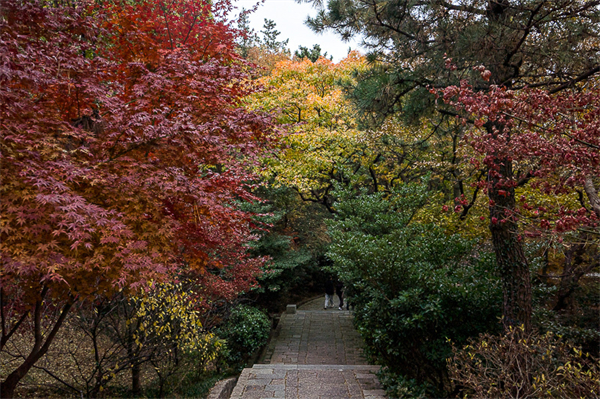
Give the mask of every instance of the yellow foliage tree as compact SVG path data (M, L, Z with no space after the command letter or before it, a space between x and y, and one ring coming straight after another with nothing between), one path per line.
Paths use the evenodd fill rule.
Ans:
M431 202L419 215L423 222L444 220L449 229L457 230L455 217L450 213L443 214L442 205L465 192L465 187L453 187L456 180L466 181L478 172L477 166L463 164L458 143L462 129L453 121L442 123L423 118L410 126L392 115L378 129L369 129L361 126L356 108L344 89L357 85L357 80L375 66L356 52L352 52L338 64L322 57L313 63L309 59L280 61L270 74L259 79L265 90L246 99L248 107L276 112L278 122L288 129L283 148L276 158L267 161L266 175L279 185L294 187L303 199L323 204L331 211L334 199L331 194L335 182L346 184L350 182L368 187L372 191L388 191L396 184L419 181L426 175L437 188L444 187L439 196L432 193ZM470 218L482 224L472 211ZM485 231L483 224L478 231Z
M337 64L322 57L314 63L308 59L279 61L270 74L259 79L265 90L246 99L248 108L265 110L276 113L278 122L287 129L283 147L276 157L268 160L265 175L274 180L277 185L293 187L304 200L320 203L333 213L334 198L331 194L336 181L345 185L350 182L369 187L369 191L386 191L398 184L418 181L427 176L431 189L429 201L415 217L415 221L438 224L451 233L458 233L471 238L489 238L488 204L481 187L476 184L484 177L483 157L473 153L463 140L465 126L453 118L435 118L426 116L406 124L401 115L388 116L384 122L375 129L366 128L361 122L366 115L359 115L354 101L348 97L345 89L353 87L374 69L385 67L369 62L355 51Z
M360 142L363 135L357 128L354 109L344 96L342 85L353 83L353 72L367 67L365 59L354 51L338 64L321 57L315 63L306 58L301 61L286 60L279 62L271 74L260 79L260 83L264 85L265 90L247 99L247 106L252 109L264 109L277 113L279 123L287 127L288 133L284 141L284 148L277 158L268 161L267 175L275 180L276 184L294 187L304 199L321 203L330 208L331 200L329 193L332 188L332 180L341 180L343 173L342 167L360 155Z
M151 285L149 290L131 299L134 311L132 315L126 322L130 336L134 344L130 348L136 357L146 357L154 367L158 377L161 392L167 378L179 369L185 355L193 361L193 365L197 365L202 372L206 364L216 358L223 344L215 335L203 329L198 308L198 300L192 292L185 289L181 283L160 283ZM134 380L140 376L133 374L134 384L139 383Z
M134 333L134 340L139 347L146 345L149 341L169 343L176 345L179 350L197 355L204 359L204 363L215 359L221 343L214 342L214 335L203 330L196 299L192 293L185 290L181 283L160 283L153 286L150 291L144 293L132 299L135 310L134 316L128 320L126 324L135 324L139 327Z

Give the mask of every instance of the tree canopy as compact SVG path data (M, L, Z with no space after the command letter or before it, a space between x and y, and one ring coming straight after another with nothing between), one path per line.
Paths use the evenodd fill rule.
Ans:
M39 330L49 324L49 335L36 334L32 352L2 383L2 397L11 397L17 382L45 352L73 303L94 294L106 294L143 285L147 282L192 277L205 304L212 297L230 299L253 286L263 260L248 257L246 243L255 239L252 229L252 214L237 209L236 202L257 200L249 190L258 177L251 171L272 140L270 116L241 108L240 99L254 91L244 71L244 63L235 53L234 31L220 18L231 6L226 2L155 1L100 3L88 1L52 5L35 1L4 1L0 28L2 61L0 78L2 175L1 229L2 267L2 347L29 316ZM41 312L49 306L63 309L56 318L42 321Z

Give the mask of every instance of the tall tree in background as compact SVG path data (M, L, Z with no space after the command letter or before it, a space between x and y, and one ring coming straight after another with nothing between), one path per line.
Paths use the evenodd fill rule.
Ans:
M263 34L262 42L261 40L263 46L270 51L275 52L286 52L289 38L282 41L278 41L278 37L280 34L280 32L276 30L276 23L272 20L264 18L263 30L259 31Z
M238 53L242 55L244 59L252 63L254 67L258 67L258 71L252 71L260 76L266 76L274 69L276 64L281 61L290 59L290 52L287 46L289 39L279 41L280 32L276 30L276 23L272 20L264 19L263 29L260 31L260 35L250 29L247 14L243 13L238 23L239 28L242 33L241 37L238 41Z
M242 7L237 23L238 28L241 34L237 40L237 51L241 56L243 58L247 58L249 54L250 49L257 45L258 41L258 36L252 28L250 28L249 11L243 8Z
M212 297L230 299L253 286L263 260L248 257L246 244L254 239L251 214L235 208L238 201L255 201L247 188L257 177L250 171L268 144L271 126L269 117L240 108L240 98L253 92L234 48L234 33L222 17L230 8L229 2L155 1L97 3L90 1L48 3L44 1L3 1L0 19L0 97L2 170L0 235L2 264L0 270L1 350L6 350L17 335L32 331L28 352L2 369L1 397L11 398L18 383L48 350L74 303L95 295L108 296L117 291L129 292L151 280L192 279L205 307Z
M438 89L458 84L461 79L470 78L475 91L488 91L492 85L500 85L518 91L526 86L547 89L551 94L585 81L600 71L599 41L600 1L564 0L551 1L541 0L502 0L428 1L396 0L391 2L378 0L333 0L309 23L317 32L331 28L346 38L363 33L371 59L380 61L364 78L357 88L355 96L364 112L366 123L380 124L391 114L401 112L410 122L414 116L436 113L439 118L456 117L456 110L435 106L433 97L426 92L432 87ZM492 239L503 284L504 300L504 325L524 324L529 329L531 321L531 292L529 270L517 224L509 215L515 210L515 183L523 180L514 174L512 158L495 156L487 168L490 221L504 219L505 223L490 223ZM499 120L485 124L489 137L494 139L504 128Z
M322 50L319 44L314 44L311 50L310 48L303 46L299 46L298 50L294 51L294 57L299 60L302 60L307 57L310 61L315 62L321 57L327 58L332 61L333 56L327 57L328 56L327 52L322 53Z

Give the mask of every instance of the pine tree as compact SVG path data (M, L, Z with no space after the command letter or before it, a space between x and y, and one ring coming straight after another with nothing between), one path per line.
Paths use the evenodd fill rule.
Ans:
M307 57L310 61L315 62L321 57L328 58L327 52L321 53L322 50L319 44L314 44L311 50L310 48L303 46L299 46L298 50L294 51L294 57L301 60ZM329 60L333 60L333 56L329 56Z
M261 40L261 45L269 51L274 53L290 51L286 49L289 41L289 38L282 41L278 41L278 37L280 34L280 32L276 30L276 25L274 21L269 19L265 18L263 26L263 30L259 31L264 35Z

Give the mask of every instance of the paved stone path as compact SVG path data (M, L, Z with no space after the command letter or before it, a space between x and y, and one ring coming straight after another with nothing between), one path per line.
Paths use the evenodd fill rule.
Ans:
M363 357L361 348L362 340L360 336L354 329L352 323L352 315L347 311L335 310L325 311L304 311L300 310L295 314L283 314L279 334L276 339L272 341L267 349L263 363L290 364L317 364L346 365L367 364Z
M379 366L368 365L362 354L361 338L352 326L352 314L347 310L340 311L337 307L323 310L324 297L309 302L299 308L295 314L283 313L278 328L279 333L271 342L261 363L251 368L244 369L232 394L230 399L252 399L273 398L306 399L340 399L344 398L377 399L386 398L375 374Z

